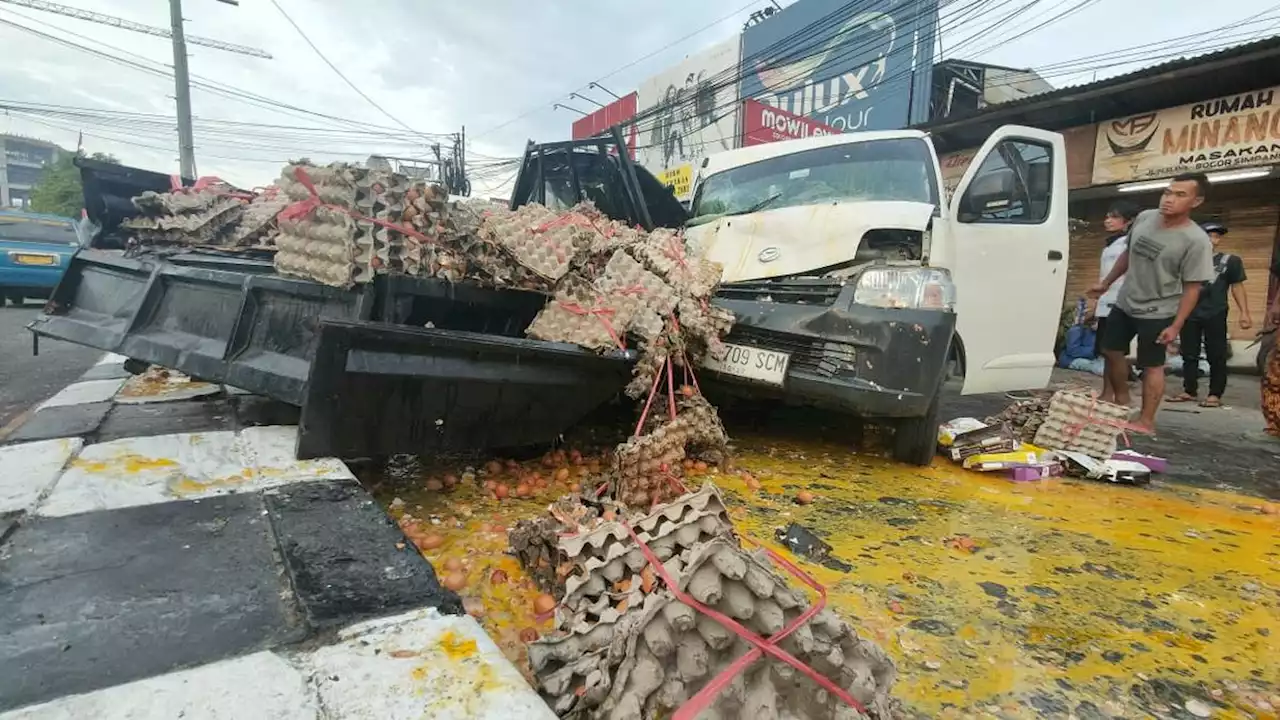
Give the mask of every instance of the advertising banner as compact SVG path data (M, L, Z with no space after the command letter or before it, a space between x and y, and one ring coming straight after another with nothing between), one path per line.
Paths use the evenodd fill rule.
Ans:
M1092 179L1095 185L1167 178L1183 172L1213 172L1280 163L1280 86L1099 123L1096 139Z
M978 148L945 154L939 157L940 169L945 192L948 198L952 196L967 169L977 154Z
M612 126L630 120L636 115L637 103L637 93L633 92L606 106L575 121L572 125L572 139L577 140L595 137L604 133ZM637 133L634 126L623 130L632 158L636 157Z
M742 146L752 146L781 140L812 137L840 133L835 128L805 117L796 115L764 104L754 100L748 100L743 103L743 125Z
M736 147L738 91L735 79L739 62L739 38L734 37L693 56L641 84L638 93L640 140L639 163L658 176L692 178L698 163L707 155ZM689 198L689 182L684 182L684 193L677 191L677 197L683 201Z
M898 129L927 119L932 59L938 14L938 0L874 0L859 2L844 0L800 0L765 21L746 28L743 33L741 98L754 100L797 115L808 117L841 131Z

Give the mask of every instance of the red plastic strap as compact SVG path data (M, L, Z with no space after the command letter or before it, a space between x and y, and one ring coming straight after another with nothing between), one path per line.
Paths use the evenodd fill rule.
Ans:
M296 166L293 175L307 190L310 196L308 199L300 201L288 206L279 212L277 218L285 220L295 220L303 218L319 207L323 207L344 213L356 220L364 220L414 239L422 244L433 245L435 240L410 228L375 218L368 217L341 206L322 202L312 181L304 167Z
M675 421L677 414L677 410L675 398L674 379L673 363L670 358L665 361L668 392L669 412L670 421Z
M171 192L185 193L201 191L217 184L230 185L216 176L203 176L197 179L191 187L183 187L181 177L177 175L169 175ZM226 196L251 201L254 197L253 193L231 191L229 192L216 192L216 196Z
M755 647L710 681L693 697L676 710L671 720L692 720L705 710L720 692L743 670L766 654L791 666L816 682L820 686L863 714L867 714L867 708L841 688L776 645L811 619L825 607L827 598L825 588L815 581L796 566L767 548L763 548L770 560L819 593L819 601L767 640L757 635L722 613L704 605L682 591L667 572L662 563L627 522L621 523L659 577L678 600L711 618Z
M656 374L645 405L638 421L633 437L638 437L641 431L651 409L652 404L655 397L658 385L663 375L663 370L661 367L657 374Z
M557 301L565 310L577 315L592 315L599 320L619 349L626 351L625 341L618 335L609 318L616 314L613 309L602 307L587 309L576 303L569 303Z

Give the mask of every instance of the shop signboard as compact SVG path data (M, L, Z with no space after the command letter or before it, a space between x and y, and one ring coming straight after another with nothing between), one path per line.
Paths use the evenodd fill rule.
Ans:
M592 138L604 134L612 127L635 117L637 106L637 93L633 92L608 105L575 121L572 125L572 139L576 140ZM632 157L635 158L637 134L634 125L624 129L624 135Z
M1280 87L1272 87L1153 112L1130 116L1099 123L1096 136L1092 181L1096 185L1168 178L1183 172L1219 172L1280 163Z
M754 100L746 100L743 104L743 125L742 146L752 146L782 140L813 137L840 133L834 128L806 117L781 110Z
M744 29L742 47L742 100L751 99L794 114L808 117L842 132L897 129L928 119L931 66L938 15L938 0L873 0L851 3L846 0L800 0L766 20Z
M639 163L660 178L670 178L677 187L677 198L689 200L690 181L700 160L707 155L736 147L738 91L736 77L739 60L739 38L735 37L692 56L641 84L638 92L640 148L637 155Z

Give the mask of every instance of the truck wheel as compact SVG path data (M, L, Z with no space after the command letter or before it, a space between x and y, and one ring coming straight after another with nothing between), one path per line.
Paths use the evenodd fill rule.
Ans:
M936 453L939 422L941 387L937 389L924 416L914 418L905 418L897 421L894 432L892 450L892 457L897 461L919 466L928 466L932 461Z

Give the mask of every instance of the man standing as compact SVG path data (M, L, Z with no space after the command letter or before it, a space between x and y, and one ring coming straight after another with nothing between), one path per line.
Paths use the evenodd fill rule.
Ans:
M1089 290L1092 297L1101 297L1120 276L1127 277L1108 320L1103 345L1106 371L1120 405L1130 404L1126 358L1131 342L1137 337L1136 363L1142 370L1142 407L1137 426L1154 432L1156 414L1165 389L1164 365L1167 345L1176 339L1197 304L1202 283L1213 280L1212 245L1206 233L1190 219L1190 212L1204 202L1209 184L1203 173L1187 173L1176 176L1164 191L1158 210L1147 210L1138 215L1130 228L1128 253L1119 259L1106 278Z
M1226 226L1218 222L1210 222L1200 225L1208 234L1214 249L1213 262L1214 279L1203 286L1197 305L1183 327L1180 339L1184 378L1184 392L1168 399L1171 403L1196 401L1200 371L1199 361L1202 342L1210 370L1209 377L1209 395L1199 404L1203 407L1220 407L1227 380L1228 328L1229 291L1241 313L1239 324L1242 329L1252 328L1252 320L1243 286L1246 276L1241 257L1216 251L1222 239L1228 232Z

